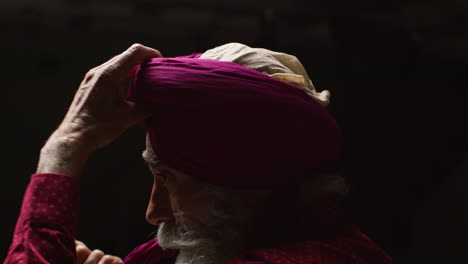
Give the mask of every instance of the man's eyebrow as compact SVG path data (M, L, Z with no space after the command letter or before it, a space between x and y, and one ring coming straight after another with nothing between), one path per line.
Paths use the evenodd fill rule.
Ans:
M162 167L164 166L160 160L158 159L156 159L154 155L149 154L149 153L146 149L142 152L142 156L144 160L149 166L156 167Z

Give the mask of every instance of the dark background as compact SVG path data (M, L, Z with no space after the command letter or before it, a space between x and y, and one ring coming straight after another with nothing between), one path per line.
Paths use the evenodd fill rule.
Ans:
M0 4L2 101L2 156L0 258L5 257L19 210L22 196L30 176L35 170L40 148L61 120L84 74L136 42L159 49L167 57L199 52L232 41L294 54L302 61L318 90L329 89L332 93L330 109L342 127L345 138L345 151L337 168L349 181L351 188L346 204L354 220L363 231L392 255L396 263L467 263L468 237L468 167L466 118L468 99L466 65L468 54L468 1L376 1L244 0L154 1L66 0L45 1L3 0ZM92 247L123 257L135 246L149 239L155 229L145 222L144 216L153 178L140 158L144 145L144 132L135 126L110 146L95 153L87 167L82 182L82 200L78 238Z

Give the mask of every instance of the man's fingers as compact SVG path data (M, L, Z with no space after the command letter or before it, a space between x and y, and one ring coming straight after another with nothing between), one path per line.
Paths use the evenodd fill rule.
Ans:
M91 252L91 253L88 257L83 264L98 264L100 260L104 257L104 253L100 250L95 250Z
M106 255L100 260L101 261L97 264L121 264L124 262L119 258L114 256Z
M76 264L123 264L123 262L121 258L114 256L109 255L105 255L102 251L98 250L91 251L83 242L76 240L75 241L77 255L77 259Z
M83 246L87 248L87 247L82 241L76 240L75 241L75 245L78 246Z
M112 63L106 66L109 68L103 70L109 70L109 73L122 80L128 77L128 74L134 71L135 67L150 58L157 57L162 57L161 53L158 51L140 44L134 44L124 52L116 57L112 59Z
M76 247L76 251L77 257L76 264L83 264L86 259L87 259L91 252L91 251L83 242L75 240Z

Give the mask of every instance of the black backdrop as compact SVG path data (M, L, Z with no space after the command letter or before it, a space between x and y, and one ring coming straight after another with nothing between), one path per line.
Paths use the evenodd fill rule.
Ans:
M353 218L363 231L389 252L397 263L466 263L468 210L467 189L468 168L466 116L467 112L466 61L468 56L467 1L314 1L296 0L286 1L228 1L214 0L161 2L153 0L117 1L63 0L36 2L6 0L0 3L2 102L3 173L1 199L0 258L4 258L9 244L24 190L37 163L39 150L49 135L60 122L86 70L104 62L136 41L158 49L167 57L199 52L232 41L294 54L302 61L319 90L327 89L332 92L330 110L343 128L345 139L345 151L336 169L349 180L352 189L345 203ZM154 228L145 222L144 215L153 179L140 158L144 145L144 132L135 126L117 141L94 154L87 167L82 182L82 199L78 238L86 242L90 247L123 257L135 246L151 237Z

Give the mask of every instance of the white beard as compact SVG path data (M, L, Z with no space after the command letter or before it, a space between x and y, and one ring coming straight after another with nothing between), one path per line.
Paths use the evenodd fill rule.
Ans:
M159 244L162 248L179 249L179 254L176 261L176 264L192 264L196 263L199 264L224 263L220 258L220 252L216 252L218 242L213 238L202 238L184 229L180 224L173 222L163 223L159 226L157 237Z
M223 197L215 197L214 200L221 201L221 203L209 205L196 216L184 216L184 212L178 211L174 212L175 221L165 222L160 225L157 234L157 239L161 247L165 249L179 249L179 254L175 264L215 264L224 263L234 258L241 253L244 239L246 235L245 222L247 218L245 214L241 216L238 211L220 204L226 201Z

